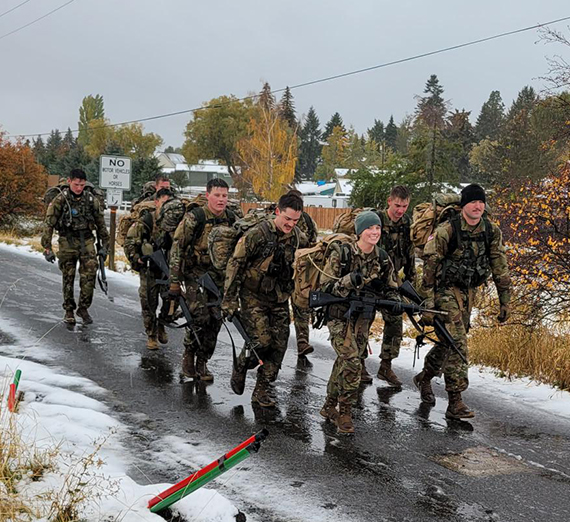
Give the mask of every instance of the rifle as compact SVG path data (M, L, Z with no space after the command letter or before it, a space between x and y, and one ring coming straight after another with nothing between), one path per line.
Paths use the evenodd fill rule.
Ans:
M349 303L349 308L344 317L349 319L356 314L361 315L364 319L373 320L376 309L387 309L393 313L398 314L405 312L409 314L413 314L427 312L445 315L448 313L425 308L416 304L410 304L392 300L378 299L375 293L371 291L366 292L362 295L352 294L346 297L340 297L320 291L310 291L309 296L309 308L316 308L326 307L334 304Z
M114 299L108 295L108 285L105 268L105 263L104 259L102 255L97 255L98 261L98 269L97 278L99 285L101 289L104 293L107 298L113 303ZM100 251L101 247L100 243L97 241L97 251Z
M452 336L447 329L444 322L437 316L434 319L434 330L440 342L457 353L461 359L465 364L469 364L464 354L458 348ZM398 289L401 295L416 304L421 304L423 300L409 281L405 281ZM423 340L426 336L422 330L418 344L422 344ZM433 342L436 342L429 338L427 338Z

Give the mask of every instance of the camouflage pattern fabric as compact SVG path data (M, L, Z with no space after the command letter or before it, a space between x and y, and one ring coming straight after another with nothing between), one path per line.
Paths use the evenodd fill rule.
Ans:
M295 305L292 300L291 305L293 313L293 317L296 334L297 347L300 349L309 344L309 327L311 319L311 310L307 308L303 308Z
M391 360L397 358L399 355L403 334L403 319L402 315L395 315L384 309L381 312L384 323L383 332L383 336L380 357L382 359Z
M109 234L104 221L103 211L98 199L84 190L79 197L67 189L65 189L52 200L48 207L41 242L43 248L53 250L52 241L54 230L58 230L59 238L58 265L62 273L63 287L63 309L68 310L75 310L76 304L74 297L74 281L78 262L79 264L80 286L79 308L88 309L92 302L96 276L98 266L93 231L95 231L102 246L107 249L109 245Z
M158 326L159 320L167 320L169 309L168 289L166 285L156 283L156 273L150 268L142 268L139 273L140 278L139 295L144 326L147 336L152 337L158 335ZM157 319L157 311L159 304L159 296L161 299L160 313Z
M318 227L316 223L313 219L307 212L303 211L301 218L297 224L297 228L302 231L305 235L307 239L307 248L313 247L317 243L318 235Z
M485 244L480 241L462 241L452 252L448 252L454 232L451 222L445 222L438 227L426 244L424 251L425 257L423 278L420 291L426 299L426 307L450 312L445 319L447 328L461 351L467 358L468 353L466 336L469 329L470 316L475 288L459 288L458 286L448 285L442 277L442 266L446 260L461 262L465 248L471 248L474 254L473 263L482 256L487 256ZM425 365L437 373L443 372L447 391L463 391L468 388L467 367L457 354L437 344L426 356ZM491 241L489 246L488 259L490 269L498 294L500 303L509 304L511 297L511 284L506 255L501 232L497 225L489 222L491 226ZM460 222L461 230L471 237L480 237L485 231L485 224L483 218L477 226L470 226L461 215Z
M337 355L329 380L327 391L329 397L338 398L339 402L344 402L352 405L356 404L361 375L362 361L365 356L371 320L365 320L360 317L353 317L348 320L343 316L348 309L348 304L329 306L328 314L330 318L327 324L329 330L331 343ZM363 282L366 286L374 279L379 279L383 284L384 290L382 298L399 300L394 274L393 265L385 251L377 246L371 253L365 254L355 243L351 245L350 267L344 271L348 273L341 277L341 263L339 251L332 251L325 267L324 272L332 277L322 276L322 290L341 297L346 297L356 290L352 285L350 273L357 270L362 274Z

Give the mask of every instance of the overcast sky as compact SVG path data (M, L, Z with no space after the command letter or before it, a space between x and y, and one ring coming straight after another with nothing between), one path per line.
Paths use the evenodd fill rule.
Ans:
M33 0L0 18L0 55L1 71L0 126L10 134L34 134L77 127L79 105L86 94L100 94L104 97L106 115L113 123L193 108L214 97L230 93L240 97L259 90L265 80L275 89L395 60L570 15L569 0L476 0L325 1L297 0L213 0L199 2L184 0L77 0L47 18L4 39L3 35L64 4L68 0ZM541 89L544 83L538 78L548 71L545 57L559 53L569 58L570 49L541 43L535 30L478 45L293 91L298 116L314 105L323 126L335 110L360 133L371 126L375 118L387 121L392 113L397 123L415 108L414 95L421 94L428 76L436 73L453 108L472 110L472 122L492 90L499 90L507 107L525 84ZM183 133L189 114L145 123L145 130L159 133L167 145L180 146L183 141ZM0 15L23 1L19 0L0 0ZM551 26L570 34L567 21Z

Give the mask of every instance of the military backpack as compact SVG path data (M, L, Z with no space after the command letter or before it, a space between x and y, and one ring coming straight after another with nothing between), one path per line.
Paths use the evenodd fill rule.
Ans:
M145 212L154 212L156 207L154 200L143 201L132 207L130 213L122 215L119 219L116 235L116 241L120 246L124 246L127 236L128 231L134 222L138 220Z
M355 220L358 214L364 211L375 211L375 208L366 207L364 208L359 208L351 209L339 215L334 221L332 229L333 233L337 233L350 235L351 234L355 234Z

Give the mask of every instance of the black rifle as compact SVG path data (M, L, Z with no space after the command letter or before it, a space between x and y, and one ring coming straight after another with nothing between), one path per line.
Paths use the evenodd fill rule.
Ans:
M98 271L97 278L99 285L101 289L104 293L107 298L113 303L113 298L108 295L108 284L106 276L105 263L104 257L101 255L97 255L98 261ZM97 251L99 252L101 248L100 242L97 242Z
M376 293L370 290L360 294L352 294L346 297L340 297L320 291L310 291L309 298L309 308L318 308L325 307L336 304L349 304L349 308L345 315L345 319L349 319L355 315L359 315L365 319L373 320L377 309L387 309L393 313L398 314L405 312L411 314L427 312L447 315L445 312L427 309L415 304L410 304L392 300L379 299Z
M454 350L460 357L465 364L469 364L465 356L459 349L454 339L447 329L444 322L440 318L436 316L433 321L434 325L434 330L441 344L445 345L449 349ZM423 300L409 281L405 281L398 289L401 295L414 303L419 304L423 303ZM419 344L422 344L425 335L422 330L422 335Z

